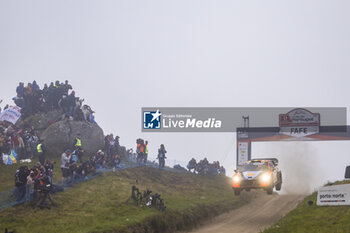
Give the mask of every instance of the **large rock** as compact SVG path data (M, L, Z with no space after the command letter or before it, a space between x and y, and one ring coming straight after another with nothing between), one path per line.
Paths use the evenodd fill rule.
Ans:
M39 135L39 136L52 124L62 119L62 115L63 115L61 110L50 110L52 111L44 112L39 112L24 119L21 117L16 124L18 127L23 128L30 128L33 126L38 131Z
M96 153L96 151L103 148L104 144L104 136L103 131L100 127L95 124L88 122L63 120L55 123L51 125L42 133L40 138L45 141L43 143L47 151L46 155L49 157L55 157L59 156L67 149L73 149L73 144L76 137L78 133L80 133L82 142L82 146L85 152L85 159L92 154Z

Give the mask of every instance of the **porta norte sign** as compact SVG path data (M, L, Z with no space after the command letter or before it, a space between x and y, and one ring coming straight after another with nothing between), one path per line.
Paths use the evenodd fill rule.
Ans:
M319 188L318 194L317 197L317 205L350 205L350 184L345 184L343 185L336 185L323 187Z
M279 115L279 119L280 133L290 136L297 137L303 137L314 134L319 133L320 119L320 113L313 113L305 109L298 108L292 110L288 113Z

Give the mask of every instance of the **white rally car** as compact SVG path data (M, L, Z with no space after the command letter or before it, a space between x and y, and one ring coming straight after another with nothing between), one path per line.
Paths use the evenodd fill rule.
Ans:
M232 185L235 195L239 195L242 190L250 191L252 189L262 189L266 190L268 194L272 194L274 186L277 191L281 190L282 184L282 174L278 167L278 160L275 158L261 158L257 159L253 159L248 161L243 165L238 167L233 176Z

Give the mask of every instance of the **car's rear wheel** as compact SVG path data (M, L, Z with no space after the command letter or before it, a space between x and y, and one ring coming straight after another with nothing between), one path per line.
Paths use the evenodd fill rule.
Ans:
M234 188L234 193L236 196L240 195L241 190L236 188L235 190Z

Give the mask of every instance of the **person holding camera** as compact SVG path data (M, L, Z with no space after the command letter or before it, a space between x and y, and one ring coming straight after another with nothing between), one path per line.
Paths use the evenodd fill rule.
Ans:
M16 171L15 176L15 183L14 196L16 197L16 201L21 201L24 197L25 199L26 191L27 178L30 173L30 171L27 166L22 166Z
M45 171L42 171L41 177L35 181L35 189L39 195L39 199L35 207L38 207L43 208L45 203L46 198L48 198L53 206L56 206L56 204L52 199L50 193L52 191L53 187L51 182L47 175L46 176Z
M160 167L164 168L165 165L165 161L166 157L165 155L167 152L165 149L164 145L162 144L161 144L159 149L158 150L158 154L157 158L159 159L159 167Z

